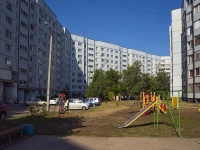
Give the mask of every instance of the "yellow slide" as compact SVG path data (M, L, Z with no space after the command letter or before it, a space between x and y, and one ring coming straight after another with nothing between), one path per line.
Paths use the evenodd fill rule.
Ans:
M123 128L128 126L136 120L146 112L152 107L156 104L156 101L154 101L150 103L143 109L131 118L125 123L124 124L119 126L118 128Z

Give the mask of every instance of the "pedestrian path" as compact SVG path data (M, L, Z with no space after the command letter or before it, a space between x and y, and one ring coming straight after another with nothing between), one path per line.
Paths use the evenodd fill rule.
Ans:
M157 150L200 150L200 138L146 138L124 137L89 137L71 136L63 137L53 136L35 135L35 136L28 138L13 144L5 149L8 150L61 150L67 150L65 149L72 150L134 150L152 150L150 149Z

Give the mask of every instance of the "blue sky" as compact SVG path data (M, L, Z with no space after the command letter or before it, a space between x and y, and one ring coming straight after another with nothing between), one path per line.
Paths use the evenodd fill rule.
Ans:
M96 40L97 40L119 45L127 48L131 48L142 51L152 54L162 56L166 56L170 54L169 49L169 26L171 23L171 11L174 9L181 8L182 0L117 0L44 0L51 9L55 14L59 22L64 26L73 34L75 34Z

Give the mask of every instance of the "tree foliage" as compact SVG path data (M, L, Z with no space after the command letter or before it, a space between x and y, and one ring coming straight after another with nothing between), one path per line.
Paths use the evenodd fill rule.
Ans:
M141 72L141 68L143 68L143 66L139 61L135 61L132 65L127 67L127 69L122 71L121 75L118 71L111 69L107 71L103 71L102 69L99 69L94 72L93 80L91 84L88 87L85 93L85 97L100 97L105 100L110 98L112 94L111 93L115 95L119 94L125 96L133 96L138 99L140 94L140 92L163 91L169 91L170 88L169 77L167 73L159 71L156 76L151 76L150 74L146 74Z

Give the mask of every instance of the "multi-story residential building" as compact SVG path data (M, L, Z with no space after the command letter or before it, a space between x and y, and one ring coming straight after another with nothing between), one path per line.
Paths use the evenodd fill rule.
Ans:
M172 20L170 28L169 26L170 44L170 51L171 65L170 82L170 95L173 96L178 96L182 97L182 70L181 45L181 33L182 33L181 8L177 9L176 9L171 12Z
M18 17L16 14L18 13L18 9L16 1L0 1L0 32L0 48L1 46L0 53L0 100L2 100L6 98L6 96L10 96L16 98L17 96L17 78L18 66L18 62L16 58L18 58L17 42L17 38L18 34L16 34L17 32L17 26L16 26Z
M50 87L50 95L52 96L58 94L66 85L68 88L70 93L73 94L83 95L88 86L92 81L95 69L101 69L105 71L111 69L121 72L136 61L140 61L143 65L141 69L143 73L148 73L155 76L159 65L167 72L169 67L166 64L168 57L164 57L153 55L140 51L123 47L105 42L95 40L72 34L64 27L59 22L56 16L46 4L43 0L0 0L0 47L0 100L14 100L23 101L29 99L38 95L42 95L46 96L48 83L48 72L51 72ZM52 44L52 58L50 71L48 71L50 44L51 42ZM52 42L49 37L52 35Z
M159 56L148 54L148 53L132 49L125 48L118 45L111 44L106 42L97 41L80 36L71 34L72 39L71 60L68 62L71 62L71 75L70 79L71 83L68 84L71 86L71 92L78 92L83 94L87 87L92 81L95 69L101 69L106 71L112 68L117 71L121 72L125 69L127 69L128 65L132 65L136 61L140 61L143 65L141 69L142 73L148 73L151 75L156 75L158 70L165 71L170 75L170 56Z
M182 59L182 74L183 98L188 101L194 102L200 100L200 12L200 0L183 0L182 7Z

